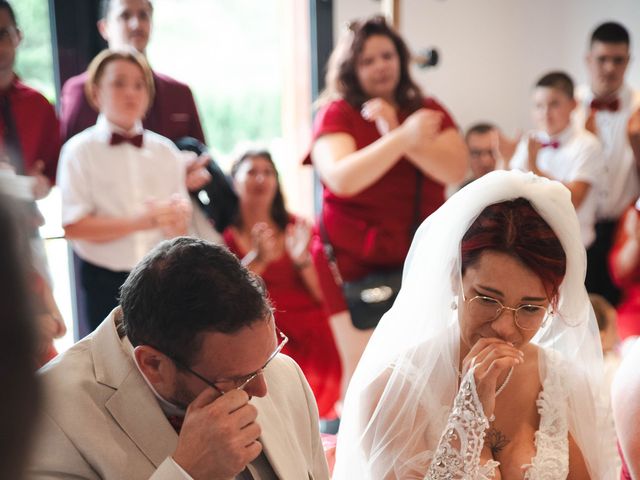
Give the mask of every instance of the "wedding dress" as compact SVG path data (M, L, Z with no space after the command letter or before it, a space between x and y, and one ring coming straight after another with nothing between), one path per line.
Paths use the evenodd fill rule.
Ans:
M536 454L523 471L523 479L565 479L568 471L568 440L569 434L582 454L590 477L599 480L615 479L615 465L610 456L614 436L610 412L600 400L603 366L598 327L584 285L586 254L580 239L579 225L568 189L558 182L515 171L495 171L473 182L455 194L423 223L417 231L404 266L402 287L394 304L378 325L357 367L346 394L337 446L333 480L423 480L427 478L491 479L498 462L480 463L480 455L489 423L477 398L473 381L467 375L460 384L460 331L455 306L460 292L460 241L469 227L486 206L524 197L548 224L559 239L566 256L566 269L553 315L529 342L539 348L539 376L542 388L536 404L541 417L535 439Z

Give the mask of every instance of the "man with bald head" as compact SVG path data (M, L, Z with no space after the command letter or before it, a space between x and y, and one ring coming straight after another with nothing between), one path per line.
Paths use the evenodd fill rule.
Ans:
M205 144L204 135L192 93L188 86L170 77L154 71L155 97L143 122L144 127L174 141L183 137L193 137ZM145 54L153 26L153 6L151 0L102 0L100 7L100 19L97 23L98 30L111 49L133 48ZM90 105L85 95L84 86L87 76L86 72L68 80L63 87L61 101L61 133L64 141L83 130L95 124L98 113Z

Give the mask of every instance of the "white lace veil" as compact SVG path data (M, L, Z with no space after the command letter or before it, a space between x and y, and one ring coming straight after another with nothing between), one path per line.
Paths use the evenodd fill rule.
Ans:
M566 274L560 287L557 313L531 341L542 347L558 351L570 364L569 430L581 450L592 478L614 478L614 473L605 452L610 452L609 418L597 399L600 391L602 356L597 325L584 285L586 255L581 240L578 221L567 189L560 183L517 171L495 171L470 184L454 195L422 224L415 236L404 267L402 288L393 306L381 320L367 347L348 388L339 434L334 480L346 480L423 478L446 423L458 386L459 329L456 312L451 307L459 292L460 242L465 232L483 209L492 204L521 197L527 199L552 228L560 240L566 255Z

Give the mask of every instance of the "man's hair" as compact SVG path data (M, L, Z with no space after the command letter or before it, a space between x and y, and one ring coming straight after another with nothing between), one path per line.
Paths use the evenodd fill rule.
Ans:
M138 52L134 48L129 49L115 50L106 49L99 53L90 63L87 70L87 79L85 83L85 92L87 99L92 106L97 109L99 107L93 103L93 91L98 84L108 64L117 60L124 60L132 63L141 69L149 98L148 107L152 104L153 99L155 92L155 86L152 71L144 55Z
M102 19L106 19L108 15L113 0L100 0L99 9L99 18ZM152 0L146 0L147 2L150 6L153 11L153 5Z
M490 132L496 129L496 126L490 123L486 122L482 122L471 125L467 130L465 136L466 141L470 135L477 134L482 135Z
M266 318L272 310L261 280L242 266L238 259L224 247L191 237L181 237L159 243L132 271L121 288L121 302L124 331L133 345L150 345L188 367L199 353L202 332L234 333Z
M630 44L630 36L626 28L622 25L616 22L606 22L601 24L592 32L590 44L592 46L597 41L603 43L623 43L629 46Z
M17 27L17 22L14 10L9 2L5 0L0 0L0 10L5 10L8 14L13 24Z
M574 99L574 83L570 76L564 72L558 71L548 73L543 76L536 82L535 87L541 87L552 88L561 91L571 99Z

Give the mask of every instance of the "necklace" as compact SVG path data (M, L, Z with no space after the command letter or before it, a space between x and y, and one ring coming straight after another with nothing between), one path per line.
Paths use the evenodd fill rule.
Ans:
M495 395L496 399L501 392L502 394L502 392L510 380L511 377L514 369L513 365L509 371L504 381L498 388L496 391Z

